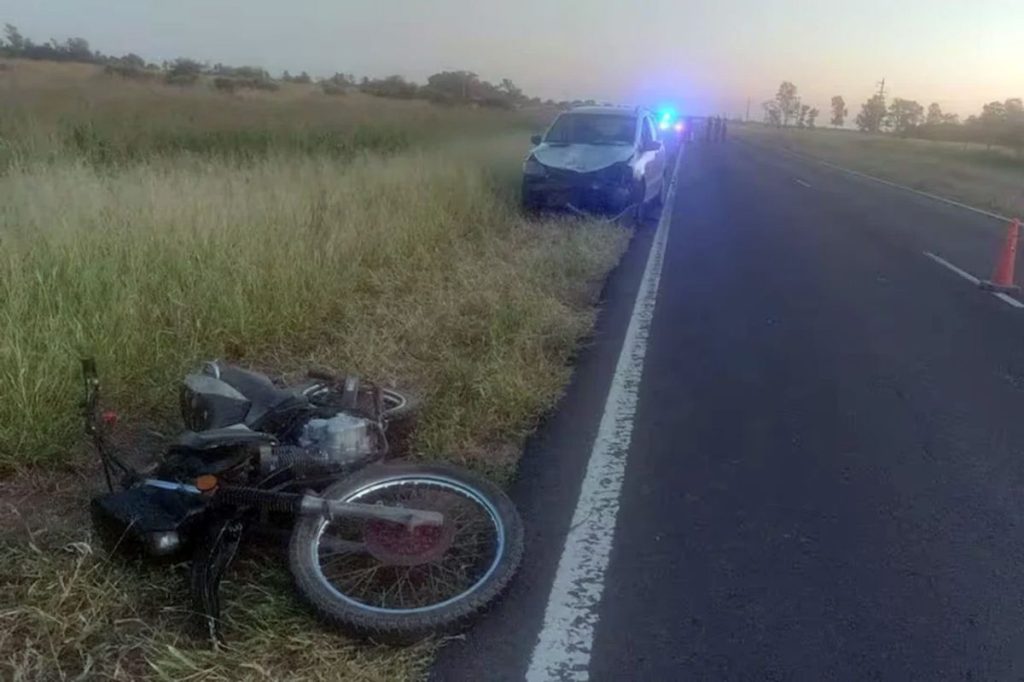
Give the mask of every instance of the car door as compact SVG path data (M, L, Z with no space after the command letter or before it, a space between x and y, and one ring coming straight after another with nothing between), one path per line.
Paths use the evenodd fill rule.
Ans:
M661 186L664 180L665 160L664 146L658 140L653 122L649 116L643 115L641 121L640 160L642 164L642 173L646 190L645 201L659 195L662 190ZM658 142L656 149L652 148Z

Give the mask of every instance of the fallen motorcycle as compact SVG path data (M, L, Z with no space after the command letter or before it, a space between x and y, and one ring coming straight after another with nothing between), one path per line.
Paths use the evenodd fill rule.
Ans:
M499 596L517 569L523 550L523 526L514 505L496 485L476 475L449 465L380 463L388 455L388 428L408 417L413 406L403 394L324 371L310 371L306 382L280 387L264 375L214 361L186 377L179 396L186 429L157 461L139 472L109 445L107 433L116 415L99 411L100 387L94 360L83 360L85 426L101 459L109 492L92 499L93 521L103 537L120 550L132 548L149 557L191 558L190 583L193 607L210 636L220 638L219 585L243 538L252 533L289 534L288 561L299 593L322 618L354 634L384 641L406 642L457 629Z

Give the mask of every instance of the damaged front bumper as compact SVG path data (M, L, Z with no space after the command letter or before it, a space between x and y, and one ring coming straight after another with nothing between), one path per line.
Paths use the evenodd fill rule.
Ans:
M619 213L632 204L633 194L630 169L616 166L598 171L583 173L566 170L547 168L544 175L525 175L523 179L522 196L524 207L533 210L567 208L574 208L582 211L600 213Z

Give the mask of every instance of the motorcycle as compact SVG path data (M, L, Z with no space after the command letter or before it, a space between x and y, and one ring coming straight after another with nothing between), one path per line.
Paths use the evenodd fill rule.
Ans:
M513 503L498 486L470 472L445 464L386 463L389 430L409 418L414 406L404 394L322 370L309 371L307 380L294 385L277 385L265 375L213 361L185 377L180 391L181 415L187 428L157 461L140 471L130 467L106 438L117 416L100 410L100 385L94 360L83 360L85 426L102 463L108 491L90 502L95 527L112 546L154 558L191 558L189 576L192 605L208 635L221 640L219 586L244 537L254 534L288 535L288 562L298 592L322 619L358 636L402 644L460 628L501 594L517 569L523 553L523 527Z

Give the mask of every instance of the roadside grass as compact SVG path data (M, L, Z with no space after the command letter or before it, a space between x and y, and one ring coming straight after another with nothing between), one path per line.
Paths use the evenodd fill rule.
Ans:
M616 258L624 240L620 228L567 221L532 223L519 216L509 184L522 150L519 139L507 138L389 157L363 156L342 165L323 157L300 155L275 157L241 166L190 159L158 160L111 172L82 162L21 168L0 177L0 380L13 398L0 403L0 467L63 461L80 437L78 357L97 357L109 403L132 421L173 423L176 383L184 371L204 358L221 357L286 372L315 361L421 391L427 405L417 444L427 453L464 452L520 434L553 400L567 377L566 358L592 319L590 292Z
M981 145L901 138L887 135L869 135L853 131L777 129L755 124L735 125L731 130L743 139L760 144L775 145L921 190L933 193L1012 217L1024 215L1024 160L1008 149Z
M187 87L169 86L159 82L138 82L107 74L98 66L0 59L8 68L0 71L0 171L14 165L71 158L109 165L184 154L245 162L278 153L313 153L347 159L362 151L387 153L462 138L506 133L511 130L538 131L554 112L543 108L515 111L438 106L422 100L383 99L355 92L339 96L324 95L317 86L286 83L276 92L249 91L233 94L222 93L203 82Z
M140 679L209 681L260 680L345 680L377 682L416 678L426 669L436 643L428 642L402 649L357 642L322 627L294 597L286 568L266 565L265 558L251 551L243 554L222 587L226 643L215 648L194 633L187 608L186 566L154 567L106 556L76 532L38 530L29 542L0 541L0 569L8 578L0 583L0 652L0 672L5 680Z
M104 388L104 404L121 412L120 439L137 450L180 429L175 388L183 373L203 359L219 357L273 372L292 372L312 364L332 366L414 391L425 400L413 447L425 457L452 460L504 481L514 468L518 443L553 404L569 378L571 355L592 324L599 283L619 257L629 235L616 226L577 220L526 221L516 205L518 168L525 148L522 122L496 112L429 111L406 145L382 150L370 145L340 156L326 149L275 143L255 154L214 154L181 150L98 159L58 135L63 115L35 119L29 138L0 170L0 386L0 474L0 589L0 676L4 679L413 680L424 671L436 643L395 650L352 641L319 625L293 595L286 571L267 548L250 548L224 586L228 644L215 650L185 634L187 592L182 567L150 567L107 557L88 530L87 499L100 485L91 456L81 445L79 357L96 356ZM264 94L238 105L257 121L249 129L288 136L290 123L258 119L287 106L302 117L306 94ZM126 84L136 94L108 93L125 110L174 109L164 98L213 97L213 93L177 93ZM223 96L214 104L179 104L185 126L201 133L232 122L209 123ZM381 118L406 116L405 104L337 98L330 106L378 107ZM119 144L136 129L108 122L102 102L85 112ZM39 90L59 89L48 82L23 97L74 108ZM87 71L66 70L56 80L77 88ZM432 129L433 116L478 121L465 130L450 122ZM3 110L4 136L27 120Z

